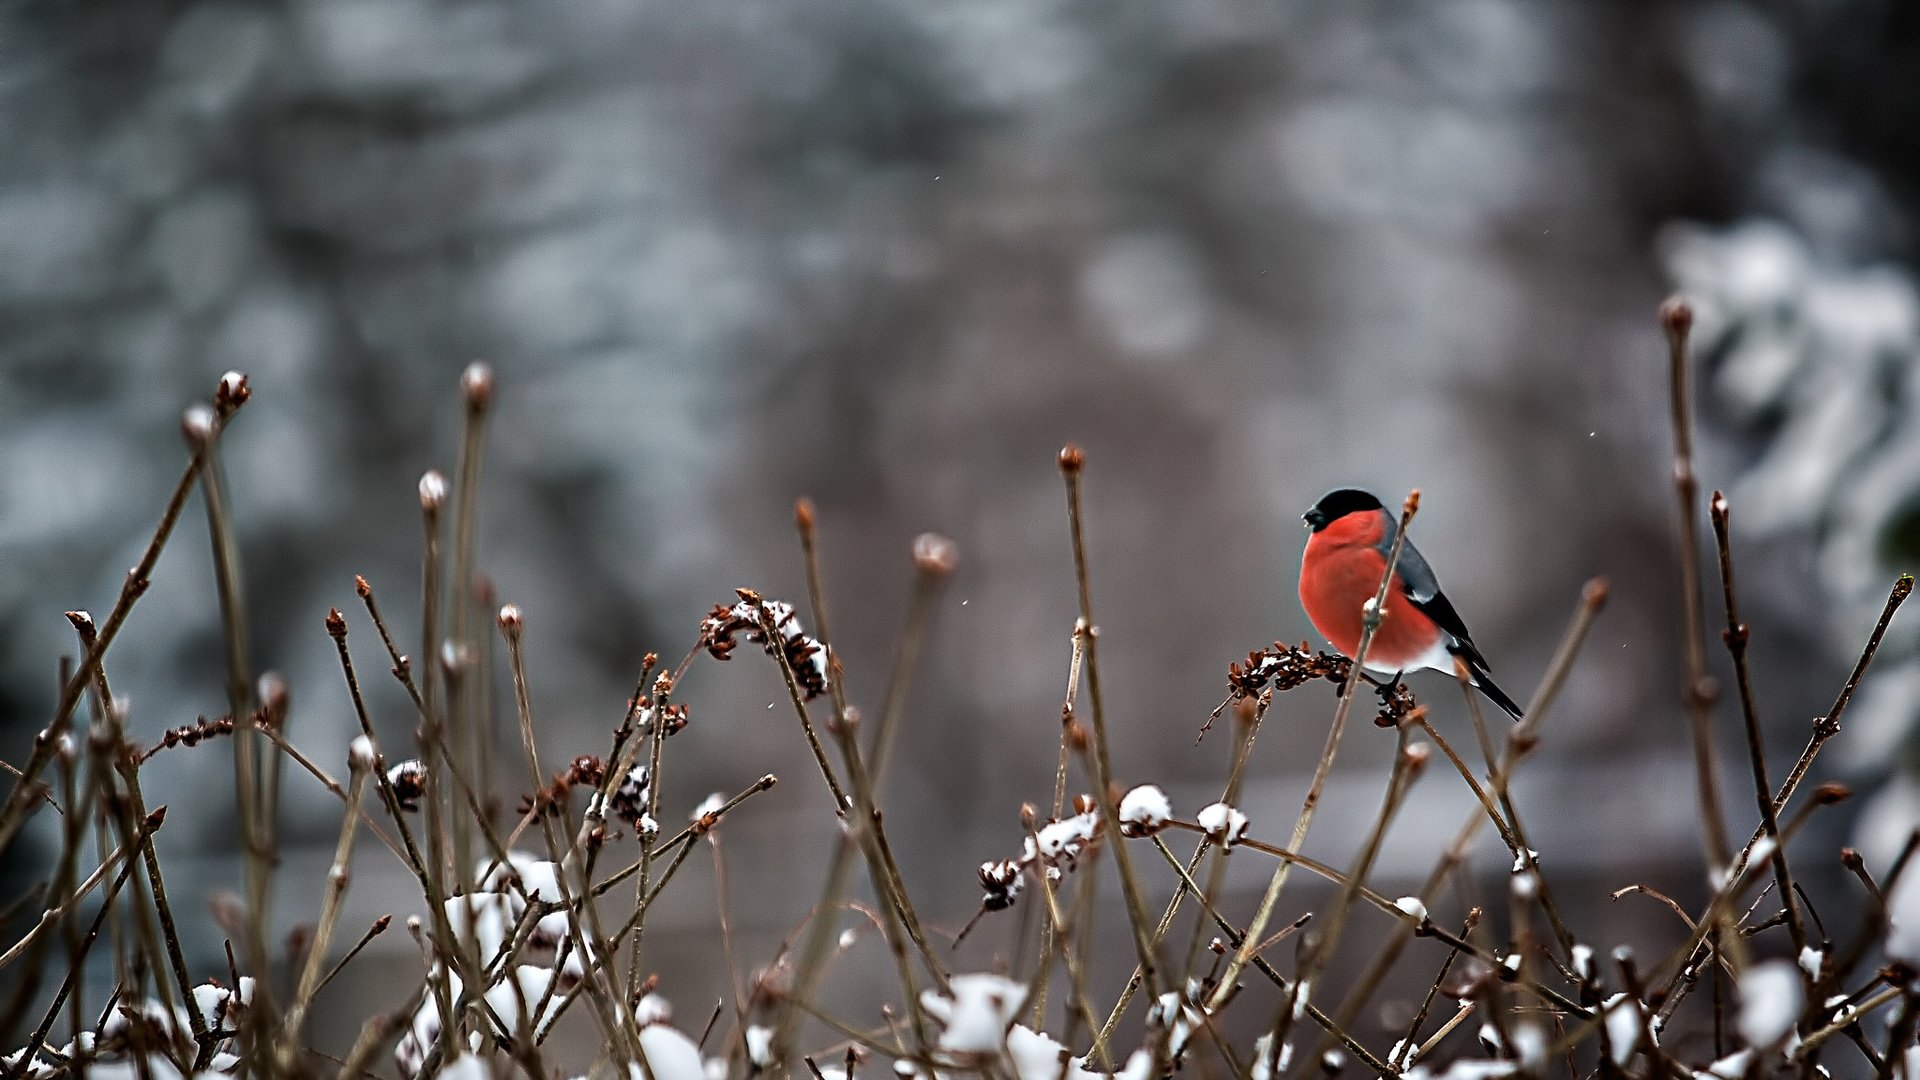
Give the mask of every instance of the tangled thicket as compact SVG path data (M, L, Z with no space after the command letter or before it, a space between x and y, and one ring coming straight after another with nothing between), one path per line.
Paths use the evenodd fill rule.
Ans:
M1219 799L1185 817L1157 785L1122 785L1111 769L1080 506L1084 456L1071 446L1060 455L1079 596L1052 809L1008 813L1008 857L981 864L979 920L1014 908L1036 929L1000 972L954 972L902 879L875 794L902 711L896 700L866 723L850 705L825 626L811 504L795 511L814 617L748 588L712 609L676 667L648 654L604 754L572 750L563 769L545 768L527 692L519 608L482 612L473 601L473 514L492 376L477 365L462 380L468 431L454 482L432 471L419 485L426 535L419 654L403 654L366 580L355 588L386 665L414 705L415 741L391 757L376 741L343 614L326 619L361 728L344 762L314 761L286 739L287 686L247 668L220 443L250 391L237 373L185 416L190 458L147 548L104 623L73 612L81 653L0 810L0 851L36 813L57 810L60 848L44 882L17 907L46 909L3 953L7 1076L407 1076L555 1075L548 1038L563 1015L582 1011L601 1036L593 1074L665 1080L722 1080L764 1073L843 1080L890 1071L900 1080L978 1073L993 1080L1144 1080L1180 1071L1250 1080L1330 1074L1433 1077L1881 1075L1920 1080L1920 888L1905 871L1916 843L1878 881L1851 851L1839 859L1868 897L1857 928L1822 922L1796 882L1796 838L1813 814L1847 794L1835 785L1802 788L1913 581L1897 582L1853 672L1781 785L1768 777L1738 615L1724 498L1708 503L1758 820L1745 842L1731 845L1716 797L1704 598L1686 399L1686 309L1668 307L1688 655L1687 713L1696 741L1709 889L1665 954L1642 956L1586 939L1563 919L1548 856L1533 849L1510 781L1539 748L1560 687L1607 595L1597 580L1583 592L1561 648L1522 720L1498 739L1481 725L1477 764L1451 746L1402 683L1377 686L1376 724L1398 742L1377 819L1344 867L1300 854L1364 679L1358 662L1278 644L1228 666L1233 761ZM692 718L675 691L693 662L728 659L743 634L778 671L837 818L816 823L838 837L814 913L705 1026L676 1017L639 947L650 909L703 839L776 778L698 804L676 831L663 826L661 762ZM169 730L155 747L135 746L110 683L110 648L196 487L207 508L227 639L229 714ZM220 973L189 969L154 838L166 815L143 798L142 775L206 744L231 748L246 894L223 919L232 959ZM351 856L366 833L417 881L418 907L402 919L422 954L417 984L371 1011L345 1061L319 1055L304 1038L316 994L390 925L385 917L347 941L339 924ZM1275 696L1322 679L1340 690L1310 790L1285 844L1257 834L1237 804L1244 772ZM265 935L283 775L308 772L343 805L335 855L310 928L282 947ZM1434 769L1473 792L1475 807L1417 892L1390 897L1369 886L1377 853L1412 787ZM854 940L842 917L857 909L885 938L899 991L877 1016L838 1012L828 970ZM493 633L506 651L524 760L508 770L479 749L496 718L465 676ZM1404 952L1435 970L1419 1009L1392 1041L1362 1038L1357 1023ZM1504 906L1456 903L1449 886L1489 825L1513 860ZM931 601L956 560L951 543L928 534L912 549L918 581L896 678L911 672ZM1088 926L1109 906L1121 909L1136 967L1120 987L1094 984ZM1270 862L1269 883L1249 918L1223 909L1227 859ZM80 1002L87 956L105 947L126 977L109 1002ZM1286 906L1294 870L1331 883L1312 911ZM1368 965L1335 971L1340 941L1361 932L1377 945ZM517 816L500 817L494 795L520 790ZM1402 537L1419 507L1411 495L1401 512ZM1363 655L1384 605L1373 603ZM102 936L110 914L131 930ZM1090 794L1067 797L1076 773Z

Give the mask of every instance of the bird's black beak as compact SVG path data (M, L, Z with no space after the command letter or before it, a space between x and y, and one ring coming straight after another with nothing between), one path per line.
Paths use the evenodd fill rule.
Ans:
M1317 531L1326 525L1325 515L1316 508L1305 513L1302 517L1303 522L1312 530Z

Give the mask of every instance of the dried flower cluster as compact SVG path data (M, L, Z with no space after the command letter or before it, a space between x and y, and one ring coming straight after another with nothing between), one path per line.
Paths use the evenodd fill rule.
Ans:
M751 592L732 605L716 605L700 626L700 644L714 659L727 660L737 646L737 636L744 634L748 641L759 645L771 655L777 655L772 640L777 639L787 664L803 691L804 700L811 701L827 693L829 674L827 650L821 642L805 633L793 606L783 601L761 600ZM767 625L772 627L772 638L768 636Z
M1319 678L1342 687L1351 675L1352 663L1347 657L1322 651L1314 651L1304 642L1297 646L1276 642L1271 647L1249 652L1244 662L1230 662L1228 672L1229 702L1259 698L1269 687L1278 692L1291 691ZM1404 681L1373 685L1380 704L1374 722L1378 727L1395 727L1405 720L1419 704Z

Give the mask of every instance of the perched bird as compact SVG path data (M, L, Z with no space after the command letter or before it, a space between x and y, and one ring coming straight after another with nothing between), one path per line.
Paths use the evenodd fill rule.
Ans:
M1358 489L1337 489L1326 494L1302 517L1311 532L1303 557L1299 586L1300 601L1316 629L1341 653L1352 658L1362 637L1364 609L1376 596L1399 523L1374 495ZM1403 544L1386 597L1385 614L1370 644L1364 667L1399 678L1404 672L1429 668L1454 674L1454 656L1465 662L1475 687L1517 720L1522 710L1491 679L1488 665L1421 552L1409 541Z

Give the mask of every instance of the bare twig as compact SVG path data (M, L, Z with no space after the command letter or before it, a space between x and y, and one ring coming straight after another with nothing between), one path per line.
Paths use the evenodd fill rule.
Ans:
M1694 312L1684 299L1676 296L1663 303L1659 314L1669 345L1670 396L1675 450L1673 473L1677 502L1687 676L1683 695L1691 722L1701 820L1709 868L1716 871L1727 867L1729 853L1713 758L1712 710L1719 691L1707 671L1697 529L1697 480L1693 469L1688 339Z
M1779 824L1773 801L1773 788L1767 773L1764 742L1753 692L1747 655L1750 630L1739 618L1730 545L1729 508L1725 497L1716 490L1710 501L1710 513L1720 567L1727 626L1722 635L1734 667L1756 797L1760 813L1762 834L1774 842L1771 862L1785 912L1791 940L1796 954L1806 946L1806 933L1800 917L1792 876L1784 848L1779 842Z

